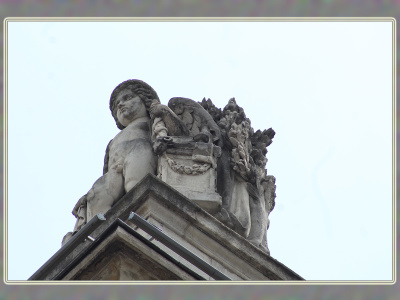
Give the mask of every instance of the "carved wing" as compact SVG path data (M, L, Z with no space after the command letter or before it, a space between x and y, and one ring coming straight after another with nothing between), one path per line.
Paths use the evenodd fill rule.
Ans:
M171 110L180 118L185 125L189 131L190 136L206 142L214 142L220 139L221 135L219 126L215 122L212 117L199 103L187 98L178 97L170 98L168 105Z

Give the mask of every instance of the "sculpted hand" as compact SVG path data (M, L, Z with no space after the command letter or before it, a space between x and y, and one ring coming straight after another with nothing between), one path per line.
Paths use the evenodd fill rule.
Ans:
M153 151L158 155L162 154L167 148L168 141L169 141L167 137L159 137L154 141L153 146Z
M168 106L164 105L160 103L153 103L150 107L150 114L151 118L160 117L169 110Z

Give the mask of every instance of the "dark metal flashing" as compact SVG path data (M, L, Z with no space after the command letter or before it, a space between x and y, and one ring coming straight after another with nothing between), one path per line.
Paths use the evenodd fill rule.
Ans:
M52 278L52 280L60 280L78 264L84 257L88 253L100 243L110 234L114 231L119 227L123 228L125 230L154 250L161 255L198 280L207 280L196 273L172 257L164 251L138 233L130 226L120 219L118 218L111 223L93 242L91 245L90 245L76 257L59 273Z
M59 264L59 262L63 260L67 255L87 238L102 222L106 220L103 214L99 214L95 216L77 232L71 238L68 242L64 245L43 265L27 280L42 280L46 273Z
M232 279L222 273L193 253L161 231L156 227L132 211L128 219L130 221L136 225L156 239L165 245L173 251L188 261L210 276L217 280L230 280Z
M198 280L207 280L180 262L178 261L156 245L149 240L144 237L140 234L134 229L126 223L120 219L117 219L117 224L129 233L133 235L141 241L160 254L185 271Z
M164 200L160 203L166 207L172 207L176 208L181 212L181 216L189 222L195 222L197 229L201 231L226 248L227 241L234 239L245 245L247 245L256 251L249 253L244 247L232 247L229 245L230 250L237 255L242 257L251 265L256 269L260 271L271 280L305 280L301 276L271 256L266 254L237 233L229 228L213 217L207 212L199 207L198 205L152 174L147 174L137 185L137 190L134 188L126 194L126 197L132 197L131 203L135 201L133 199L142 198L136 204L131 207L131 211L135 211L135 208L141 205L141 201L143 201L143 195L138 195L142 189L146 196L150 194L154 197ZM206 224L196 221L199 219L207 219L210 223L219 228L218 232L212 232L216 235L211 235ZM265 260L265 264L261 264L253 257L254 253L260 259L260 252ZM266 268L267 264L279 269L279 273ZM122 219L127 219L129 213L125 209Z
M305 280L287 267L272 257L266 254L251 244L246 240L217 220L193 202L153 175L148 174L130 191L125 195L108 211L104 215L106 219L93 226L91 233L87 232L80 233L85 227L78 232L37 271L28 280L49 280L60 279L63 272L77 262L78 256L82 255L97 245L97 242L101 240L103 235L117 224L132 234L138 234L134 229L122 221L128 219L130 212L135 211L150 197L157 199L158 203L168 208L172 208L190 223L194 224L198 230L203 232L215 241L228 248L234 254L240 257L250 265L262 273L270 280ZM146 244L148 243L149 247L158 247L144 238ZM84 237L78 242L78 233ZM74 241L73 246L67 244ZM88 238L89 234L95 241ZM85 226L91 224L91 220ZM143 236L137 237L142 240Z

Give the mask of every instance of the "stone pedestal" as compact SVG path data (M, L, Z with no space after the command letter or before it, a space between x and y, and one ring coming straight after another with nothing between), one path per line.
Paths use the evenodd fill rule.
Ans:
M160 229L164 233L207 263L234 281L248 280L255 281L284 280L303 280L300 276L276 260L224 225L195 203L154 176L149 174L111 208L105 215L105 220L98 224L84 241L74 244L66 254L59 251L35 273L29 280L201 280L213 280L212 276L205 273L190 262L128 221L130 212L135 212Z
M212 214L220 211L222 200L221 196L216 192L216 163L215 152L217 147L211 144L197 143L193 149L179 149L175 148L167 149L165 153L159 157L158 166L158 178L159 178L197 204L206 211Z

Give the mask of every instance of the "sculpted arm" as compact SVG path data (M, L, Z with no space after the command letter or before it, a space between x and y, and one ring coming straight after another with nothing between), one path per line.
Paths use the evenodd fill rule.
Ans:
M111 140L107 146L104 160L103 175L96 181L88 192L80 198L73 209L72 214L77 218L73 232L67 233L62 242L62 246L68 241L70 237L82 228L92 217L98 213L103 213L109 209L115 201L121 197L124 191L123 186L122 169L120 165L113 166L110 170L108 165L109 161L109 157L110 147L113 140ZM97 208L93 211L93 202L98 202L100 197L100 203L96 203Z
M178 116L167 106L159 103L151 104L150 111L150 115L153 120L157 119L163 121L164 125L168 132L168 136L189 136L189 131L186 126Z

